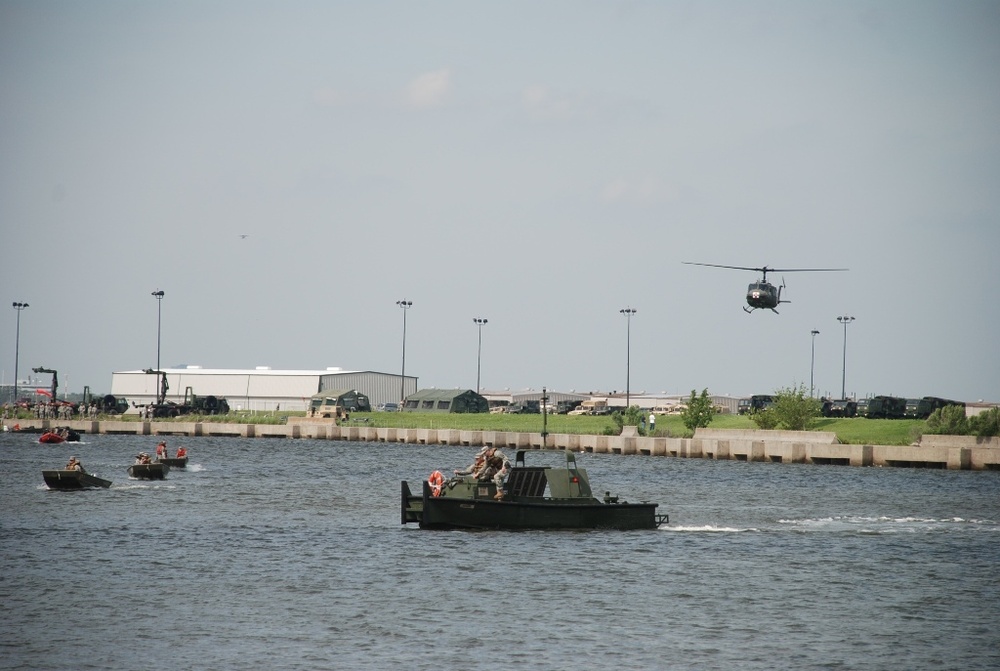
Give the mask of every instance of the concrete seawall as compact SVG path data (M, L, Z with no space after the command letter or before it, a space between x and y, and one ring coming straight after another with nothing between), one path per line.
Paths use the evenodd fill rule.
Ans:
M371 427L363 425L337 425L328 422L300 421L282 425L191 422L157 422L17 420L21 430L42 431L59 426L67 426L82 434L106 434L152 436L221 436L255 438L282 438L470 446L494 446L512 449L552 449L628 455L635 454L670 457L784 463L933 468L960 470L1000 470L1000 438L979 439L974 436L925 436L920 444L904 446L858 445L839 444L833 433L742 430L699 429L691 439L638 436L634 427L629 427L619 436L568 434L548 434L544 439L540 433Z

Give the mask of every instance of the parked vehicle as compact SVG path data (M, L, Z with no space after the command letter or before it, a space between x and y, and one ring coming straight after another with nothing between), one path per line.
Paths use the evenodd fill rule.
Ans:
M582 404L582 400L559 400L556 405L556 410L557 414L567 414L574 410Z
M771 395L754 395L749 398L750 410L751 413L766 409L772 405L773 405L775 398Z
M570 415L606 415L611 413L611 409L605 399L587 399L581 403L578 407L568 413Z
M886 419L901 419L905 416L907 404L907 399L898 397L886 396L877 396L869 400L867 411L864 416L875 419L879 418ZM859 415L862 415L859 409Z
M868 416L867 412L870 404L870 399L866 398L857 401L857 417L866 417Z
M186 387L183 402L166 401L166 393L169 388L166 371L146 369L144 373L157 375L159 383L157 396L155 402L146 405L145 410L151 418L166 418L195 413L213 415L228 414L230 410L227 400L213 395L203 396L196 396L191 386Z
M521 403L512 403L506 407L506 412L510 414L540 414L541 410L540 401L536 400L527 400Z
M822 408L822 415L825 417L855 417L857 414L857 403L849 399L839 399L835 400L829 399L825 399Z
M941 398L937 397L925 396L918 403L916 411L916 417L920 419L927 419L933 411L949 405L956 405L965 408L965 403Z

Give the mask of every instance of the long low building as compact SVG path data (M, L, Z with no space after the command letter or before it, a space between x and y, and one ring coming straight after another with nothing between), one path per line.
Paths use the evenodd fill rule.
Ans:
M306 411L313 395L323 391L353 389L367 396L374 407L381 403L399 402L401 391L404 397L417 391L417 377L371 371L348 371L338 368L329 368L322 370L273 370L267 366L250 369L208 369L197 366L187 366L180 368L164 368L168 387L166 398L168 402L183 402L188 391L200 397L213 396L226 399L232 411ZM113 372L111 394L128 400L132 411L137 412L139 407L156 401L160 376L144 370Z

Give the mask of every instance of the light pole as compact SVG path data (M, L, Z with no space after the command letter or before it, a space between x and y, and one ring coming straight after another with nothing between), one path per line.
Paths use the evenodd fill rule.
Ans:
M847 325L855 320L855 316L838 316L837 320L843 324L844 328L843 353L842 384L842 390L841 399L846 399L846 349L847 329Z
M542 405L543 425L541 436L542 438L542 443L543 450L547 445L547 409L549 397L547 393L546 387L543 386L542 395L540 400Z
M404 300L396 301L396 305L403 309L402 355L401 380L400 407L402 411L405 399L405 362L406 340L406 314L408 310L412 305L412 301Z
M638 310L628 307L620 310L620 313L626 316L627 320L627 369L626 392L626 411L630 406L630 324L632 316L636 314Z
M484 318L474 318L473 321L477 324L479 332L479 339L477 361L477 394L480 393L481 356L482 342L482 329L483 325L487 324L488 320Z
M15 413L16 411L16 405L18 398L17 394L18 374L19 348L19 327L21 311L29 306L29 304L25 302L13 302L12 307L17 311L16 330L15 368L14 383L14 396L13 401L15 405Z
M162 300L164 296L164 291L160 290L156 290L150 294L157 299L158 307L158 316L157 339L157 349L156 370L160 372L160 338L161 332L160 328L161 324L161 312Z
M811 331L812 339L812 352L811 356L810 379L810 397L814 399L814 372L815 350L815 336L821 333L815 329Z

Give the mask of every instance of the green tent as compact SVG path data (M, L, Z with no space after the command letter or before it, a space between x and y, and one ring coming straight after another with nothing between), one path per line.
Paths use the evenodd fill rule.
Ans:
M489 413L489 405L486 398L472 390L458 389L424 389L408 396L404 402L402 410L408 412L474 413Z
M353 390L326 390L313 395L311 397L307 416L332 417L336 416L336 407L341 408L345 412L371 412L371 407L368 397Z

